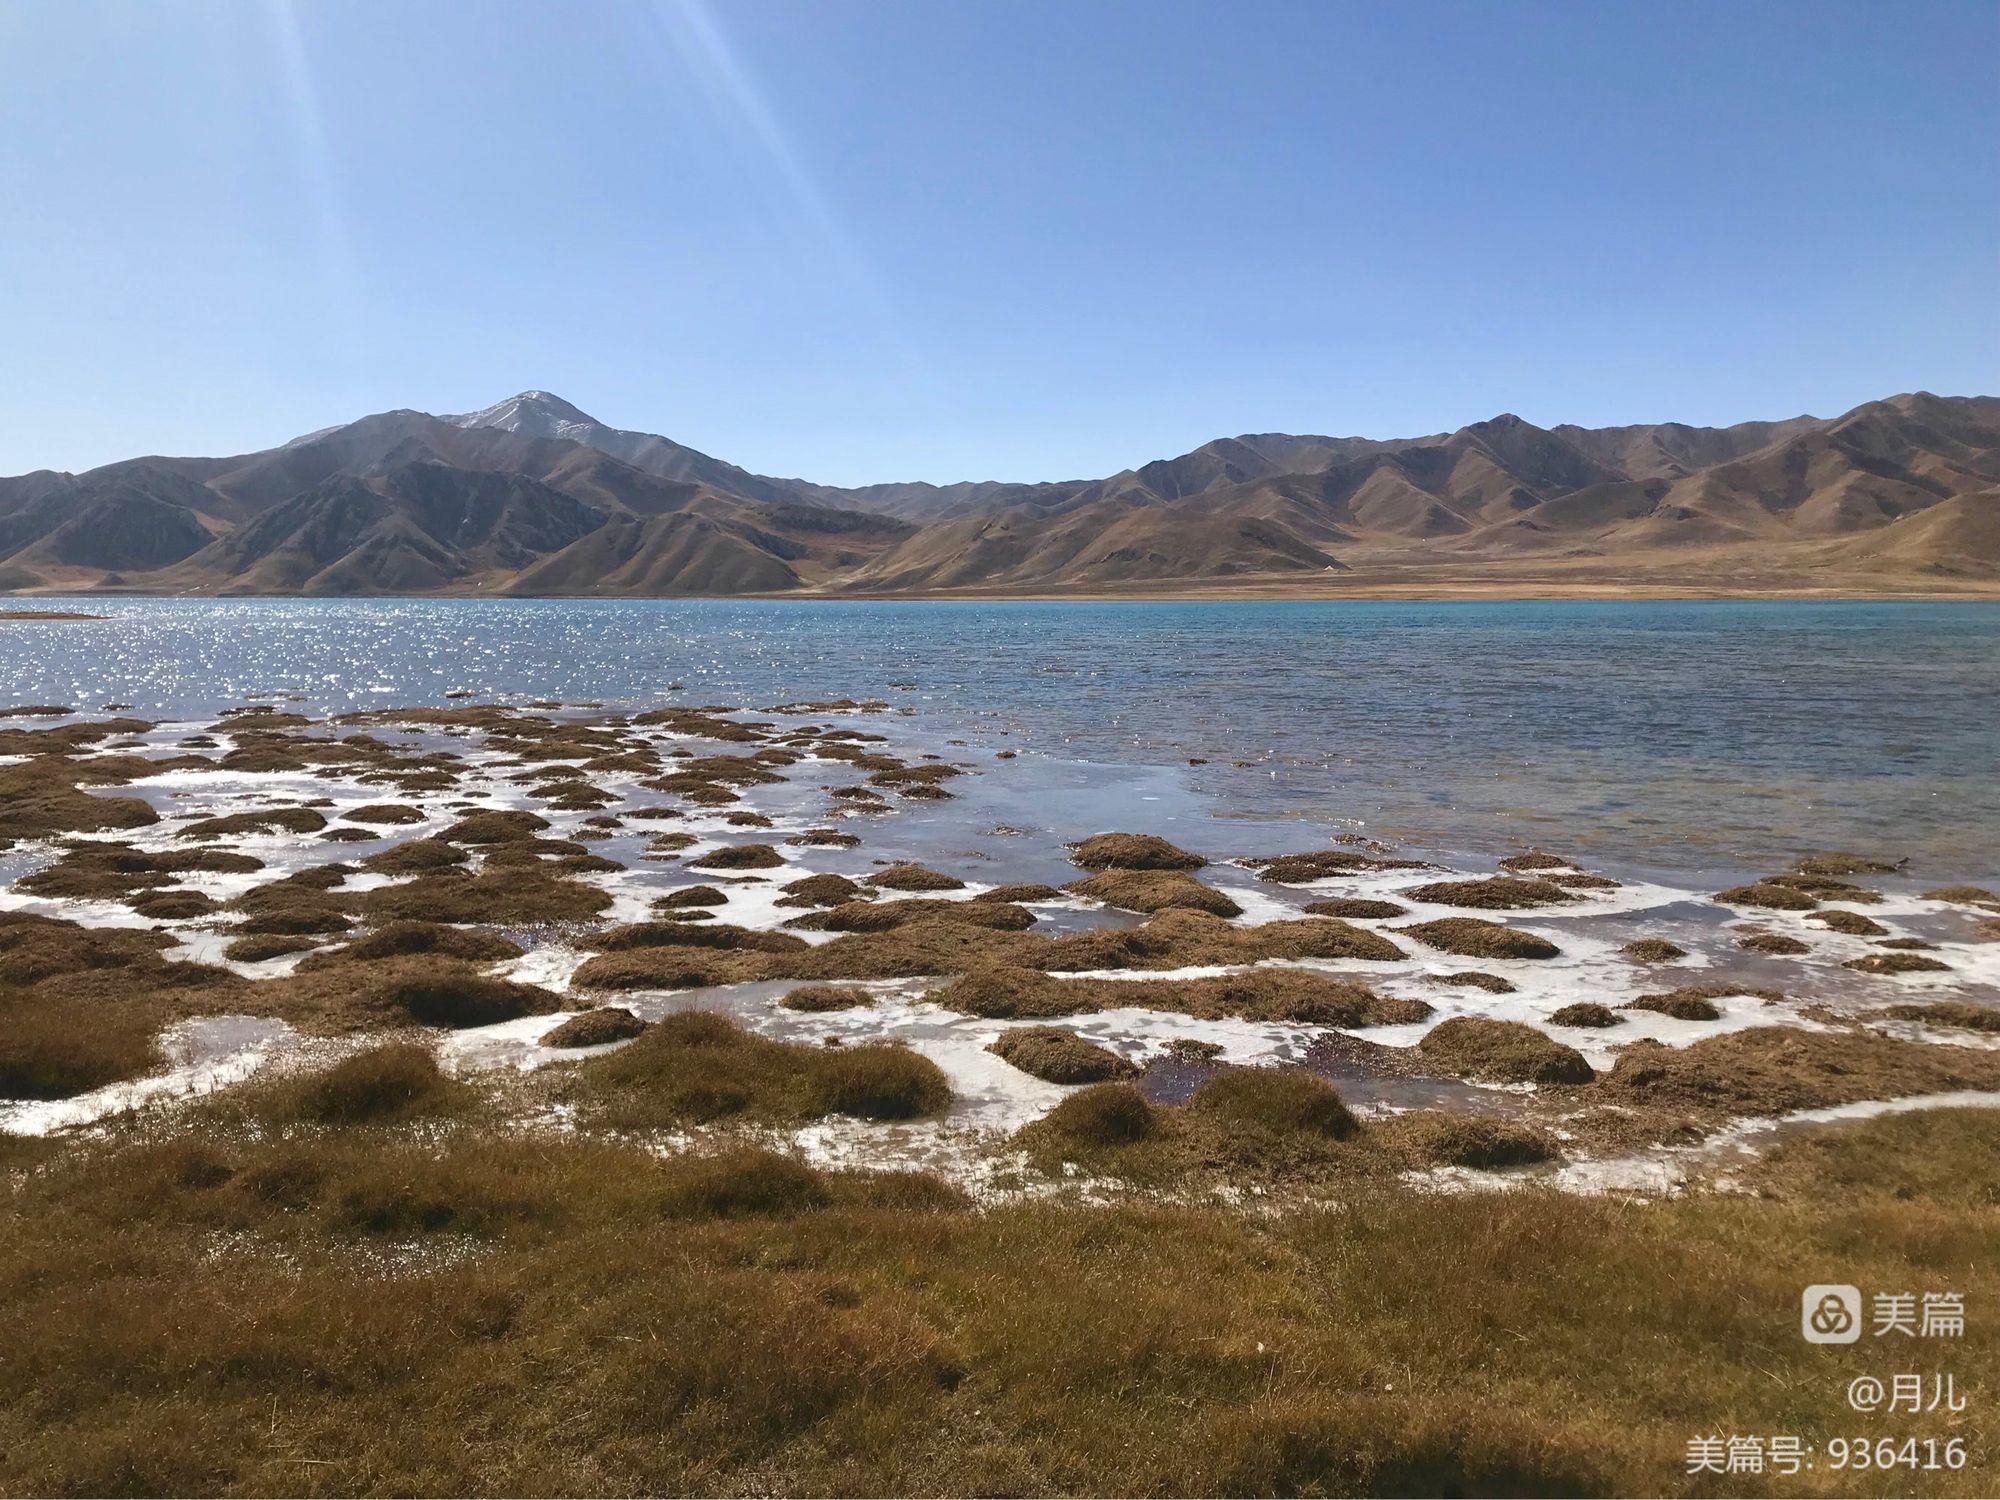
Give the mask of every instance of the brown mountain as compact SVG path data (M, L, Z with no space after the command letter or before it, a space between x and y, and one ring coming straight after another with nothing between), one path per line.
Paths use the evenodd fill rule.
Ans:
M1699 428L1676 425L1544 429L1511 414L1427 437L1387 440L1265 433L1229 438L1100 479L1046 483L888 484L846 489L754 474L656 435L611 428L545 392L528 392L471 415L383 412L261 452L226 458L140 458L76 475L42 471L0 481L0 591L119 589L141 592L353 594L446 592L566 595L1544 591L1633 589L1714 592L1785 590L2000 592L2000 398L1911 394L1869 403L1841 416Z

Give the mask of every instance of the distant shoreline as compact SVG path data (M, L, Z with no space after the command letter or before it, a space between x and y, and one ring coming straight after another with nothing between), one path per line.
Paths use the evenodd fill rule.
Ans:
M1232 586L1203 581L1175 589L1153 581L1121 589L973 589L903 592L793 590L775 593L495 593L454 590L416 594L174 593L82 589L42 595L0 595L0 600L52 597L116 600L200 600L303 599L322 600L414 599L507 601L560 600L605 602L684 599L825 602L1145 602L1168 603L1296 602L1474 602L1641 601L2000 602L2000 580L1929 586L1913 581L1890 587L1850 583L1813 584L1794 582L1703 586L1675 583L1560 582L1548 580L1498 581L1345 580L1320 586L1291 581L1246 579ZM107 617L80 611L9 609L0 603L0 620L88 621Z

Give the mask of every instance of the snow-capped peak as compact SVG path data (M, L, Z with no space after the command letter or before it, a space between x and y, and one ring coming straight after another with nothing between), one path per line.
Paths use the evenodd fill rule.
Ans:
M487 427L539 436L565 438L573 441L588 442L590 432L601 429L601 424L568 402L546 391L530 390L505 399L478 412L441 416L440 420L464 428Z

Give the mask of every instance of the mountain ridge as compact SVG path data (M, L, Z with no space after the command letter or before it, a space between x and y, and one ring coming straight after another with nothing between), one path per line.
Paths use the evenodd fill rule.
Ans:
M1802 416L1706 429L1675 423L1540 427L1509 412L1447 432L1398 439L1245 433L1092 480L838 486L756 474L660 435L608 426L551 392L531 389L471 413L379 412L268 449L215 459L142 456L76 474L44 469L0 480L0 592L622 595L1295 592L1546 588L2000 593L2000 398L1905 392L1826 418Z

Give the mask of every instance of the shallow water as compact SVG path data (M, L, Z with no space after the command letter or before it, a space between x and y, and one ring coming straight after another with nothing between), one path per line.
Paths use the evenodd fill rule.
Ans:
M1792 960L1745 954L1735 943L1745 913L1710 900L1711 885L1629 874L1524 918L1561 946L1553 959L1484 959L1477 967L1509 984L1500 995L1450 978L1467 960L1413 945L1396 958L1302 960L1432 1008L1421 1021L1364 1028L1359 1042L1316 1024L1200 1018L1134 1001L1064 1023L1147 1069L1141 1086L1166 1103L1183 1098L1210 1070L1175 1050L1196 1043L1226 1063L1298 1062L1326 1073L1363 1112L1437 1106L1504 1112L1525 1106L1526 1087L1409 1076L1388 1061L1451 1016L1485 1016L1538 1026L1604 1069L1623 1045L1644 1037L1678 1047L1726 1031L1774 1024L1821 1030L1828 1015L1874 1013L1887 1001L1954 999L1990 1006L2000 992L2000 943L1977 941L1978 909L1921 895L1927 881L1915 871L1869 879L1880 895L1863 903L1888 937L1930 939L1944 970L1897 977L1861 975L1841 965L1876 950L1867 939L1828 931L1802 913L1756 912L1753 924L1799 938L1811 951ZM905 761L942 753L965 770L945 800L895 798L870 813L830 795L856 775L847 761L810 754L727 806L670 808L671 826L690 840L676 858L650 851L661 795L642 768L603 768L590 778L608 806L633 822L602 830L585 810L545 807L553 837L582 840L613 864L575 877L605 892L604 924L646 919L655 897L696 882L718 887L717 919L761 931L788 920L781 887L809 870L864 876L884 863L917 858L967 882L935 899L964 899L1003 881L1065 882L1076 875L1064 841L1111 827L1161 832L1211 857L1203 878L1238 902L1245 927L1298 916L1306 902L1330 894L1392 901L1414 920L1457 913L1413 893L1440 871L1406 866L1355 871L1289 887L1234 859L1324 843L1328 829L1277 791L1253 806L1226 802L1180 767L1110 764L1039 751L1028 734L984 718L961 738L964 710L906 704L909 713L770 710L791 728L838 720ZM787 982L616 992L615 999L648 1020L684 1008L725 1010L763 1034L809 1042L894 1040L915 1047L946 1072L955 1100L943 1119L887 1127L847 1121L812 1127L794 1142L820 1160L929 1165L973 1180L1009 1174L1006 1134L1045 1112L1063 1091L1004 1064L986 1048L1011 1023L960 1014L928 996L935 980L870 982L873 1003L850 1011L801 1015L777 1004ZM394 842L437 833L466 808L534 805L520 754L451 728L373 724L370 729L415 751L450 750L458 772L448 787L399 795L416 819L342 842L272 830L235 834L229 847L264 862L252 874L193 872L176 883L225 903L267 880L312 865L360 860ZM95 836L152 850L179 847L192 818L308 802L336 822L385 794L366 770L247 770L216 763L162 770L119 787L156 807L160 824ZM61 1102L0 1111L0 1131L58 1130L228 1086L268 1062L298 1063L298 1037L243 1018L213 1017L173 1032L166 1072ZM454 1071L539 1067L572 1056L538 1046L560 1015L539 1015L452 1034L440 1049ZM123 901L40 896L13 883L58 852L38 842L0 859L0 911L29 911L97 926L145 923ZM1628 1010L1611 1033L1553 1026L1554 1012L1579 999L1620 1006L1648 992L1692 982L1715 987L1718 1015L1699 1022ZM174 940L165 957L223 964L254 980L282 975L300 959L231 960L225 951L240 913L151 922ZM494 972L565 992L590 948L565 926L507 928L527 952ZM192 742L226 751L235 732L187 699L150 708L179 716L131 742L156 755ZM1141 920L1067 893L1029 902L1043 932ZM771 842L779 864L746 872L705 871L700 854L747 839ZM624 726L631 745L670 755L734 750L663 727ZM1991 1049L2000 1039L1879 1017L1863 1023L1922 1040ZM1672 965L1636 965L1619 948L1636 937L1669 937L1689 951ZM832 818L861 841L852 850L795 843L789 837ZM1218 967L1095 975L1105 980L1194 978L1229 971ZM340 888L361 892L405 877L357 871ZM306 707L369 702L337 684ZM1468 873L1491 865L1476 858L1438 862ZM1404 917L1356 919L1379 930ZM742 694L754 703L799 693Z
M1917 872L1985 882L2000 873L2000 606L1979 603L1816 602L1179 603L88 599L72 602L108 621L0 627L0 704L129 702L137 713L192 719L255 695L294 694L316 711L441 702L455 688L515 701L543 696L621 706L676 701L765 704L805 698L880 696L921 711L929 735L959 734L1066 763L1053 795L1183 819L1361 829L1449 854L1488 854L1541 840L1629 869L1702 875L1837 847L1913 856Z

